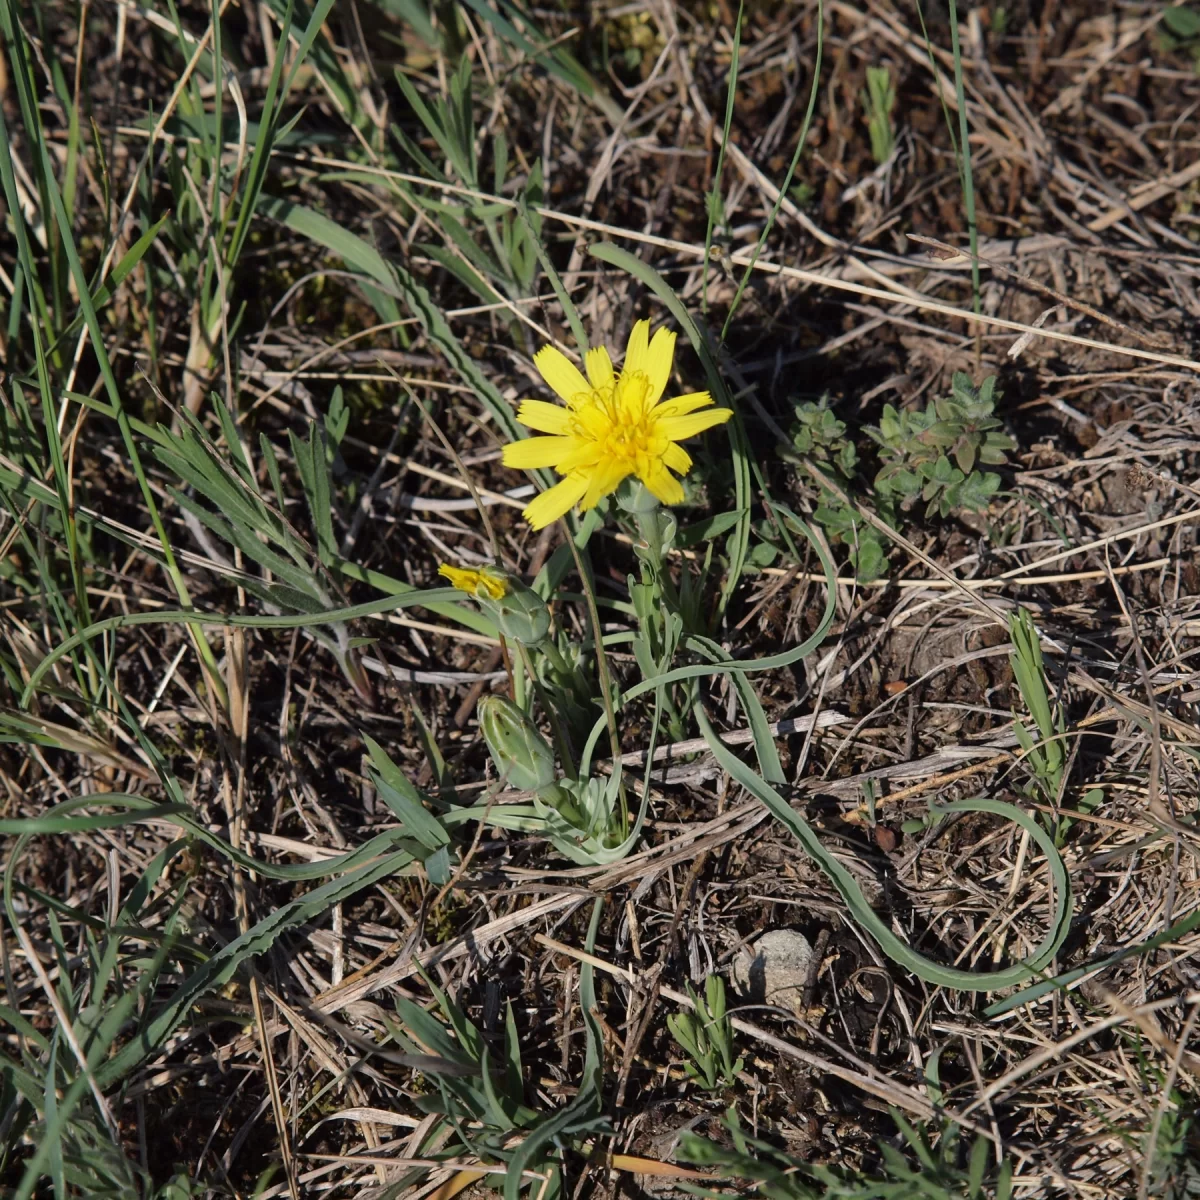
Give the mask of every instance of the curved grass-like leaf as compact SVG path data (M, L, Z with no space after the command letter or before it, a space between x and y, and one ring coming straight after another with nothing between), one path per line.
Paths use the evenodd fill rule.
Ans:
M1088 976L1107 969L1129 959L1150 953L1162 946L1175 942L1200 928L1200 910L1196 910L1153 937L1091 962L1031 984L1020 991L993 1004L984 1010L986 1016L999 1016L1037 1000L1055 991L1065 991L1074 983Z
M245 961L269 950L284 932L321 916L334 906L400 869L412 858L405 851L382 856L340 877L277 909L219 951L186 980L147 1026L139 1038L125 1046L96 1069L95 1076L100 1088L111 1086L148 1058L156 1054L186 1016L198 998L228 981Z
M820 645L832 624L836 611L836 571L831 559L807 525L797 519L797 525L812 544L821 562L826 588L826 604L824 613L812 635L796 646L779 654L751 660L736 660L721 658L717 666L710 662L679 667L643 681L624 692L621 698L623 704L642 695L675 682L725 673L730 675L786 668L800 661ZM581 756L580 774L587 774L594 748L604 729L604 718L599 718L590 733ZM708 657L710 641L689 637L684 644L689 648ZM605 637L605 645L613 644L619 635Z
M37 684L57 661L76 647L106 632L135 625L185 623L190 624L253 628L293 628L333 624L382 613L393 609L452 602L461 597L462 593L452 588L436 588L386 597L356 605L312 613L257 616L253 615L209 613L192 610L176 610L124 614L94 623L72 635L47 655L30 674L22 700L22 707L28 706Z
M1021 962L1000 970L978 972L942 965L913 950L874 912L855 879L824 846L817 834L779 792L729 750L709 722L700 702L693 709L698 725L714 756L731 777L759 800L797 838L803 849L836 888L858 926L872 937L889 958L930 983L966 991L990 991L1023 983L1049 964L1066 939L1072 907L1070 883L1064 863L1050 835L1031 817L1010 803L979 797L930 807L935 817L967 812L989 812L1019 825L1046 854L1054 895L1054 907L1046 934L1034 953Z
M521 434L513 410L459 342L442 312L422 284L399 265L388 261L370 244L323 215L305 207L276 197L264 197L260 205L261 211L330 250L353 268L365 274L389 295L401 297L424 328L431 341L438 347L451 365L491 413L506 436L514 440ZM399 310L392 302L384 319L399 321Z

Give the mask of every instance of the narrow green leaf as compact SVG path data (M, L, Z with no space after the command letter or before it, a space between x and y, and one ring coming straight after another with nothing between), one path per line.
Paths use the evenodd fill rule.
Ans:
M398 870L411 856L403 852L395 852L381 857L277 909L217 952L200 968L190 975L147 1025L142 1037L125 1046L97 1068L95 1075L101 1087L111 1087L137 1066L156 1055L199 997L225 984L246 960L269 951L286 931L323 916L333 907Z
M422 794L396 766L380 745L368 735L364 736L380 796L403 825L420 844L430 850L436 850L449 843L449 837L440 821L425 808Z
M534 225L534 218L529 205L529 186L519 199L517 218L558 300L570 328L581 358L585 358L589 347L589 341L578 312L570 297L543 244L539 229Z
M971 991L987 991L1018 984L1042 970L1053 958L1067 936L1072 905L1070 884L1064 863L1051 838L1037 822L1011 803L981 798L934 806L935 813L988 812L1016 823L1027 832L1047 857L1054 891L1054 906L1049 927L1040 945L1023 962L995 971L973 972L936 963L911 949L871 908L855 879L824 846L815 831L778 791L738 759L719 738L698 701L693 711L701 732L718 761L736 781L758 798L798 841L804 850L835 886L859 927L871 935L887 956L921 978L940 985Z
M714 539L737 525L746 515L746 510L739 509L717 514L681 528L676 532L675 545L680 548L689 548L707 540Z
M513 440L525 432L517 424L512 409L455 337L440 308L421 284L397 264L387 264L373 247L320 214L296 204L275 198L264 198L263 211L296 231L318 242L381 285L388 294L401 296L434 342L467 385L473 390L496 420L502 434ZM394 316L386 319L400 320L396 309Z

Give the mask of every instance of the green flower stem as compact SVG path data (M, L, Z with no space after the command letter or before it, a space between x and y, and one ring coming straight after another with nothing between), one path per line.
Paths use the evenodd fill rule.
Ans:
M562 721L558 706L551 701L539 679L527 647L520 643L515 643L522 663L529 677L535 693L550 721L564 775L573 782L577 777L577 771L574 754L566 728ZM552 643L547 639L539 649L544 649ZM554 653L562 663L561 657L555 647ZM521 673L514 671L514 677Z
M527 705L525 685L525 671L514 668L511 672L513 700L521 709L526 709ZM507 648L506 638L501 637L502 650ZM522 655L523 664L529 669L527 659ZM514 643L520 651L524 649L519 643ZM531 678L533 672L530 670Z
M654 581L667 601L674 604L675 598L663 552L663 542L664 522L660 509L648 514L638 514L637 521L640 541L635 547L635 551L645 564L650 567Z
M635 508L633 512L638 532L638 539L634 545L635 554L644 565L649 568L651 578L657 591L657 599L672 611L679 612L678 596L666 566L664 552L668 538L666 532L674 526L674 518L655 501L652 506Z
M661 525L659 519L659 511L656 509L649 512L636 514L639 539L634 548L640 558L650 566L656 580L661 580L664 567L661 544Z
M548 637L538 648L548 659L555 673L565 682L572 680L574 676L574 671L559 651L552 637Z
M615 770L621 759L621 747L612 702L612 682L603 645L603 631L596 601L594 585L569 526L563 521L562 530L565 541L569 545L580 577L595 641L597 672L609 736L612 759ZM629 824L628 802L623 777L619 783L619 794L622 838L628 834Z

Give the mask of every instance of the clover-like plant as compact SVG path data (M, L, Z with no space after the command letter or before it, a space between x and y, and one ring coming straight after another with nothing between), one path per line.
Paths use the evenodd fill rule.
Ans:
M846 436L847 426L829 406L829 397L825 395L818 401L804 401L794 406L794 420L790 431L793 445L798 453L833 468L845 479L851 479L858 465L858 456L854 444Z
M845 491L853 492L859 457L853 441L846 436L847 426L829 406L829 396L822 396L819 401L805 401L795 405L793 423L790 431L794 450L832 475ZM822 487L814 516L824 529L831 542L844 544L849 548L851 561L860 580L869 581L878 578L886 569L886 550L879 533L829 488Z
M977 470L978 464L1003 465L1015 442L1001 430L1001 421L993 414L997 395L995 376L990 376L976 389L968 375L959 371L953 376L951 396L938 399L924 410L899 410L886 404L878 427L867 427L867 433L877 442L882 465L873 482L878 494L907 504L919 498L926 503L926 515L948 515L957 509L984 512L1002 482L996 473Z

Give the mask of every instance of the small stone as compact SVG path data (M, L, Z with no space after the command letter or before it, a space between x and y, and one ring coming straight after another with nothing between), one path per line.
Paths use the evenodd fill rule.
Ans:
M813 960L813 949L807 937L794 930L778 929L766 932L750 947L743 949L734 960L731 969L731 979L737 989L753 1003L765 1003L785 1008L799 1016L804 1013L804 996Z

